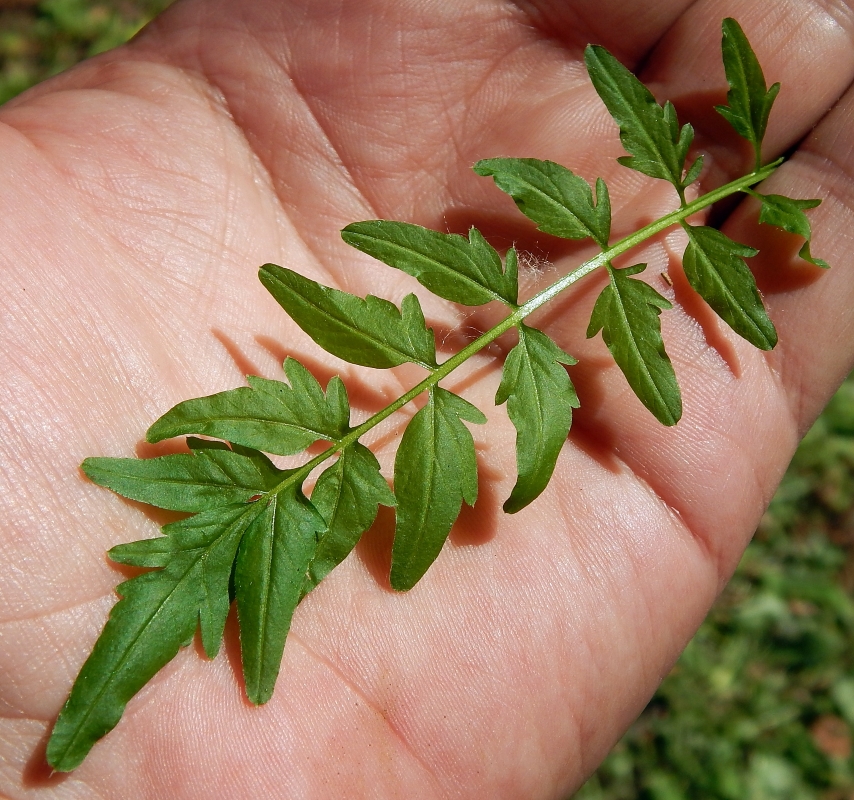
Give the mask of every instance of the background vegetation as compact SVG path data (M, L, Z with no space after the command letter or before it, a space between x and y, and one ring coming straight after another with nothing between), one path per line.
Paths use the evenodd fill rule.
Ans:
M854 800L854 762L851 755L854 724L854 506L854 378L848 378L802 443L736 574L704 624L645 711L574 800Z
M854 713L854 379L848 379L804 441L735 576L708 619L638 721L617 746L597 774L574 797L579 800L854 800L854 761L851 756ZM172 0L0 0L0 103L84 58L124 42Z
M81 60L119 45L128 40L151 18L171 4L172 0L40 0L0 0L0 103L4 102L37 82L66 69Z

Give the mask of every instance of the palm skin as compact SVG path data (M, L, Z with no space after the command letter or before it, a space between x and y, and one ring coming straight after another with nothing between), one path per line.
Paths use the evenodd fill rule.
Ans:
M700 622L737 561L797 442L853 361L851 250L854 93L854 13L843 3L651 2L383 2L184 0L128 47L94 60L14 101L1 111L3 265L0 442L3 578L0 582L0 792L15 797L562 798L580 784L641 708ZM490 423L475 430L481 476L479 504L464 513L439 559L416 589L400 596L387 587L391 517L383 516L355 552L298 608L273 701L256 710L243 698L234 625L212 664L188 647L132 701L121 723L71 776L50 776L42 760L49 728L107 616L119 575L102 554L113 544L154 535L159 521L82 479L77 466L85 456L161 453L140 443L149 423L179 400L237 386L246 372L276 377L284 354L298 356L323 380L340 371L360 415L378 409L420 376L416 367L384 373L350 367L319 351L284 315L254 277L258 266L271 260L348 291L398 299L416 287L429 320L449 349L493 319L431 299L411 280L346 247L337 231L352 220L382 217L456 230L481 223L497 245L517 241L554 262L522 275L526 293L577 263L585 251L534 234L507 197L469 169L478 158L505 155L550 158L611 187L616 238L674 206L672 191L614 164L623 149L579 62L584 43L599 41L686 112L724 100L718 25L728 14L740 19L771 81L784 83L765 143L768 159L789 148L820 122L765 190L826 201L810 215L817 233L812 251L834 265L826 275L796 259L798 241L755 226L755 209L736 209L725 226L732 237L763 248L756 270L781 342L771 355L754 351L694 302L679 269L679 238L663 236L632 257L674 280L676 308L664 315L664 336L683 389L686 413L677 428L663 429L630 393L599 338L587 341L583 332L601 279L545 309L536 322L582 362L571 370L582 404L550 488L533 505L512 517L499 511L514 481L513 431L502 409L491 410L505 348L496 346L444 383L489 413ZM732 137L708 114L697 118L698 145L708 156L703 189L719 184L750 162L731 156ZM406 414L373 437L387 467Z

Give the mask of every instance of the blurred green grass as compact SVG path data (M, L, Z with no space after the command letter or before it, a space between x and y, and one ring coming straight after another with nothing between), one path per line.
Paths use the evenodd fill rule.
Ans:
M5 102L36 83L69 67L83 59L120 45L130 38L155 15L171 4L171 0L44 0L34 3L23 0L0 0L0 103Z
M705 622L638 721L615 748L595 776L574 797L578 800L853 800L852 731L854 727L854 529L854 378L849 377L805 438L734 577Z
M854 800L854 762L851 757L854 714L854 378L849 378L805 439L736 574L708 618L650 704L592 779L575 796L575 800ZM0 1L0 103L82 59L125 42L172 0L43 0L37 3Z

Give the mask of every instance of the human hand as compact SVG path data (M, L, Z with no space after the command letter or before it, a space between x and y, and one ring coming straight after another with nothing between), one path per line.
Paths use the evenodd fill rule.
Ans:
M0 792L17 796L132 797L563 797L590 772L641 708L697 626L734 567L799 438L852 363L850 249L852 206L852 15L845 5L734 3L585 3L354 3L184 0L132 45L83 65L2 109L3 346L0 457L3 492L0 679ZM48 731L115 598L116 570L102 555L111 545L156 534L155 520L80 478L84 456L152 454L138 442L152 420L178 401L236 386L245 371L276 377L284 354L298 355L322 380L340 370L360 411L372 411L414 381L416 368L381 375L339 363L319 351L287 319L254 277L259 264L273 260L330 285L399 300L415 283L346 247L337 231L353 220L384 217L462 231L476 223L499 244L514 240L550 257L553 267L525 274L529 293L583 256L521 225L511 201L469 169L477 159L499 155L546 157L610 185L617 237L673 206L673 192L614 164L624 151L579 62L586 41L601 42L628 65L647 64L640 76L694 122L709 165L703 188L722 183L741 169L722 121L690 114L724 100L718 25L729 14L743 23L770 82L784 83L766 138L768 159L794 146L820 120L793 159L771 179L773 192L826 199L813 213L816 253L835 267L821 276L795 257L796 248L737 209L725 224L732 237L764 248L756 270L781 342L770 355L755 351L690 303L673 239L663 238L634 256L671 273L677 304L664 318L664 335L685 395L685 416L675 429L661 428L630 392L599 341L583 337L595 292L585 288L541 314L539 323L581 362L571 370L582 403L550 489L517 516L499 512L514 480L513 431L502 409L491 410L502 361L487 352L464 378L448 384L491 415L477 431L482 498L459 522L440 558L414 590L400 596L387 589L390 520L382 518L358 549L297 610L276 693L268 705L252 709L242 696L232 625L223 654L209 664L188 647L129 706L121 723L71 776L48 778L41 766ZM439 330L467 332L489 319L425 298L427 320ZM387 463L396 438L385 428L377 444Z

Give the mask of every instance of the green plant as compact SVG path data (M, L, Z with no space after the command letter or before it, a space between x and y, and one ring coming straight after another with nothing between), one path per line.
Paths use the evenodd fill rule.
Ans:
M744 258L757 253L713 228L687 223L692 214L740 191L760 200L762 220L805 236L804 259L825 267L809 253L810 226L802 210L818 203L760 194L751 188L775 171L780 161L761 166L761 144L777 85L767 89L760 66L737 22L724 20L723 52L730 104L718 109L755 150L755 168L749 173L689 203L685 191L700 175L703 157L687 162L694 129L679 125L673 104L659 105L648 90L604 48L589 45L584 56L592 83L620 128L627 167L671 183L680 207L611 245L609 194L601 178L594 187L559 164L529 159L497 158L476 163L475 172L492 178L543 231L570 239L592 239L602 252L527 301L518 302L517 253L512 247L503 259L475 228L467 238L405 223L377 220L351 224L341 233L347 243L412 276L439 297L471 307L496 302L509 311L501 321L441 364L437 361L435 341L415 294L406 297L399 308L379 297L361 298L317 283L281 266L264 265L259 279L299 326L327 351L350 362L380 370L412 362L427 371L427 377L366 421L352 428L345 384L335 377L324 390L305 367L290 357L283 364L288 383L250 376L248 386L180 403L154 423L146 436L151 443L186 434L190 452L147 459L87 458L82 467L91 480L129 498L192 516L164 526L162 537L114 547L109 555L116 562L152 570L119 586L120 597L56 724L48 748L48 761L58 770L72 770L119 720L128 700L200 630L206 654L217 654L232 596L236 601L247 695L254 704L266 702L272 693L294 607L347 555L384 505L397 507L390 584L400 592L413 587L437 557L464 503L474 505L478 489L473 437L464 422L485 423L483 412L439 385L452 371L507 331L515 330L519 340L508 356L497 396L516 428L518 478L504 509L513 514L545 490L579 404L565 367L576 362L545 334L524 322L531 313L598 268L607 272L608 282L596 302L587 333L602 337L637 397L664 425L676 425L683 411L680 390L661 336L660 314L672 304L637 276L647 265L616 268L612 260L671 225L681 226L689 240L683 263L689 283L733 330L761 349L772 349L778 338ZM408 423L396 454L392 494L372 453L359 441L367 432L423 393L427 401ZM265 454L293 457L319 441L329 446L297 468L280 470ZM335 456L316 480L310 499L302 491L311 474Z

